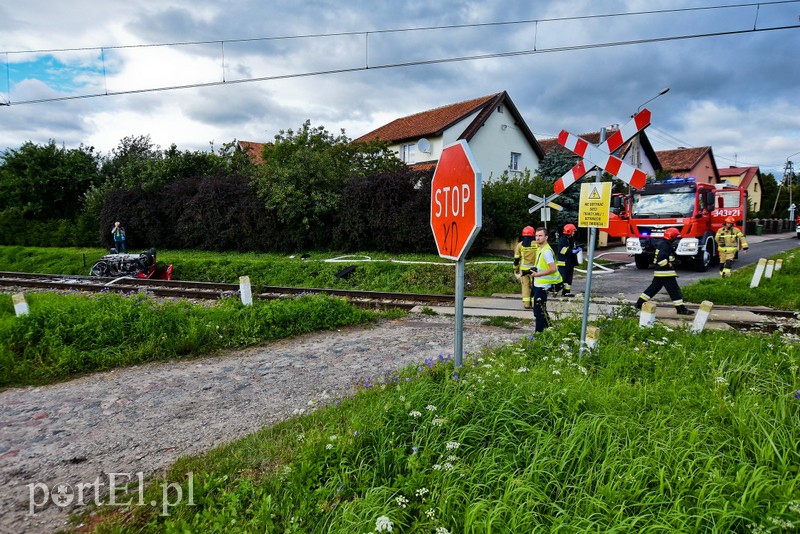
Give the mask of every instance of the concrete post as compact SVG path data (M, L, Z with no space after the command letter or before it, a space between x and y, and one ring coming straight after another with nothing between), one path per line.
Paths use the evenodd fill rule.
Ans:
M29 313L29 307L25 299L24 293L20 292L12 295L12 299L16 315L16 316L20 316L25 315Z
M599 327L593 326L588 326L586 333L586 346L591 350L595 347L599 340L600 331Z
M240 276L240 290L241 300L244 305L253 305L252 296L251 285L249 276Z
M765 269L764 277L768 279L771 279L774 269L774 264L775 264L774 260L770 259L767 263L766 270Z
M641 310L639 326L642 327L652 327L655 321L656 308L656 304L652 301L648 301L643 304Z
M750 288L758 287L760 281L765 269L767 261L765 258L760 258L753 274L753 278L751 279Z
M702 332L708 319L708 318L713 307L713 303L709 301L704 301L700 304L698 312L695 317L691 329L693 333L697 333Z

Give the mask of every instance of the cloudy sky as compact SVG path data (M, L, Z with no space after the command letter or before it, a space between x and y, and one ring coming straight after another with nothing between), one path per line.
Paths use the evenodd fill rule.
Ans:
M628 120L640 105L668 86L670 91L647 105L654 115L647 133L656 150L711 145L719 167L755 165L781 176L787 159L796 160L795 171L800 171L800 61L800 0L753 3L727 0L457 0L391 2L380 0L246 0L227 2L202 0L52 1L0 3L0 105L0 130L0 150L53 140L70 148L88 144L106 155L126 136L147 135L163 149L174 143L180 150L210 150L234 139L267 142L282 129L296 129L306 121L355 138L395 118L506 90L537 138L555 137L562 128L578 134Z

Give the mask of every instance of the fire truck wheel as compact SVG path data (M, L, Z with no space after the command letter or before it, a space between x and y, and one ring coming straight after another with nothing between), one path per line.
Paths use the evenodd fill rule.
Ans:
M695 257L695 270L698 272L706 272L713 261L715 249L714 246L714 237L711 235L706 235L703 239L704 244L702 250L699 251Z

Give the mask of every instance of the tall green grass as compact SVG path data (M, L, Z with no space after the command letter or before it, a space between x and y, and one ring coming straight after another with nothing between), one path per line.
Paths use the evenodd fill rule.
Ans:
M601 323L601 343L583 359L577 357L579 323L571 322L492 352L468 356L463 367L455 370L448 356L428 360L375 383L362 382L359 394L338 404L290 420L203 455L181 459L164 478L183 483L184 500L162 516L160 508L141 506L110 517L100 532L308 532L343 533L386 532L390 522L393 532L564 532L666 533L795 532L800 528L800 378L796 345L778 336L746 337L734 332L705 332L698 335L664 328L640 329L635 319L610 318ZM160 500L161 480L153 482L144 500ZM188 472L193 472L194 505L186 503Z
M142 292L126 296L114 293L102 293L92 297L74 294L31 293L26 296L30 310L29 314L16 318L10 295L0 295L0 387L47 383L81 374L152 361L204 354L220 349L243 347L282 337L375 320L377 314L354 307L343 300L316 295L285 300L257 301L251 306L245 306L235 299L224 299L215 305L205 306L174 299L157 299Z

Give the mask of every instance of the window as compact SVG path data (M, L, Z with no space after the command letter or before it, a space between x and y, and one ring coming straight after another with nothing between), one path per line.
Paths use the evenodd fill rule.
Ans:
M415 163L415 145L416 144L412 143L402 145L400 156L403 162L407 164L411 164Z
M499 104L496 109L498 113L504 113L504 109L502 104Z
M511 152L510 159L509 170L513 172L520 172L520 164L521 154L519 153Z

